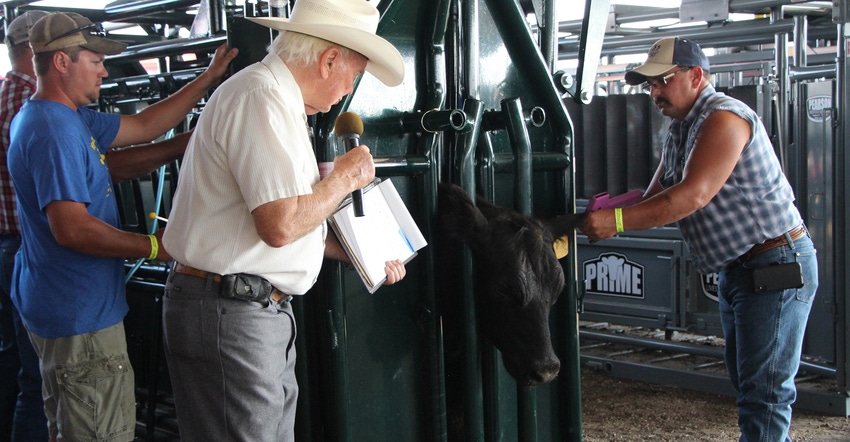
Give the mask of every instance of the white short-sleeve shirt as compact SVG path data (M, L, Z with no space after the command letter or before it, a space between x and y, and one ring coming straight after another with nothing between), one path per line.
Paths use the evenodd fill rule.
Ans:
M312 186L320 180L317 163L309 137L303 99L299 88L287 67L277 55L270 54L261 61L240 71L218 88L202 112L181 165L178 183L162 244L179 263L218 274L246 273L261 275L286 294L304 294L315 282L322 263L327 228L325 222L305 236L284 247L274 248L263 242L257 233L251 213L258 206L279 199L312 193Z

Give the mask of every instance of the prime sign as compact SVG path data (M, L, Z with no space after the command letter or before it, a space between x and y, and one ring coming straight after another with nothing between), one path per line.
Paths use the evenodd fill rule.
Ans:
M601 253L597 258L584 262L585 289L587 293L616 296L624 296L636 298L644 298L644 286L643 282L644 266L629 260L625 255L614 252Z

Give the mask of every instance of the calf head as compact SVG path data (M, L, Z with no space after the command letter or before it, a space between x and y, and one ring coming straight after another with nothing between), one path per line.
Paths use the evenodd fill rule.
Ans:
M438 217L441 229L450 238L459 239L468 245L473 257L476 307L480 330L501 351L506 370L521 386L532 386L551 381L559 373L560 363L551 344L548 320L550 310L566 285L563 270L552 248L555 239L573 230L580 222L581 215L566 215L544 221L525 216L513 210L496 206L481 198L474 204L463 189L451 184L441 184L439 188L439 206Z

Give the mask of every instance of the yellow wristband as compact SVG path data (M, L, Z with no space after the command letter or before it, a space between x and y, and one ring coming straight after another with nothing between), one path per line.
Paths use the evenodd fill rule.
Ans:
M624 231L622 215L622 208L615 208L614 211L615 218L616 230L619 233Z
M148 260L152 260L156 259L157 255L158 255L159 247L157 238L152 234L150 234L146 236L148 236L150 240L151 246L151 252L149 258L148 256Z

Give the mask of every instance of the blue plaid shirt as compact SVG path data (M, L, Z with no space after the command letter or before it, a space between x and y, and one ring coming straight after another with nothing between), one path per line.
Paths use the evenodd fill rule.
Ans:
M665 188L681 183L684 165L691 153L702 123L717 110L730 111L747 121L752 128L751 137L731 175L715 197L703 208L678 222L682 234L689 247L692 260L698 271L704 274L716 272L757 244L778 236L803 223L795 204L793 191L783 172L764 127L757 114L741 101L718 92L709 84L700 94L692 109L683 121L672 120L664 142L662 157L665 171L659 182Z

